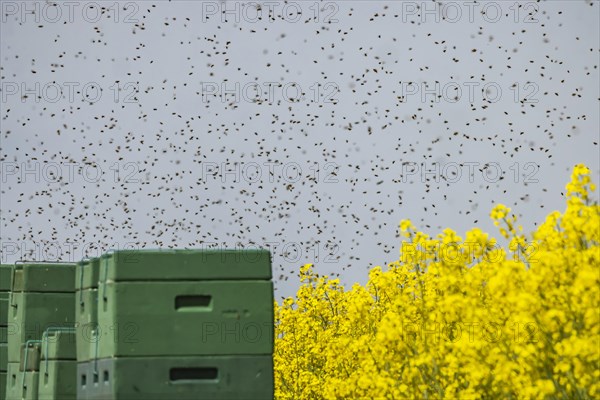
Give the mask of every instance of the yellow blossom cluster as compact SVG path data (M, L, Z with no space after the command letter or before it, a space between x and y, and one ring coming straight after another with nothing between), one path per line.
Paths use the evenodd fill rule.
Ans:
M449 228L434 238L417 231L410 221L401 221L400 228L404 237L399 260L384 268L372 268L367 285L355 284L348 290L336 279L318 275L309 263L300 269L301 286L295 298L287 298L276 306L275 370L276 398L282 399L599 399L600 392L600 206L589 198L595 188L590 181L590 169L577 164L567 187L567 205L564 213L553 211L529 238L522 234L510 209L498 204L490 215L501 227L501 234L511 242L506 250L495 239L478 229L472 229L462 238Z

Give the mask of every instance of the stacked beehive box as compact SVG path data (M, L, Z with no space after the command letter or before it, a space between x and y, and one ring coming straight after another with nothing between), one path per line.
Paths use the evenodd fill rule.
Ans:
M95 353L95 349L97 333L97 317L99 268L100 258L84 259L78 265L76 273L76 311L77 346L76 353L78 362L87 364Z
M24 263L15 265L11 270L11 292L9 298L8 324L9 328L8 337L7 400L38 399L39 374L41 355L42 340L48 328L74 328L74 320L75 298L74 294L75 274L75 265L63 263Z
M7 342L8 328L8 307L11 285L11 269L12 265L2 264L0 267L0 400L4 400L6 395L7 368L8 364L8 346Z
M270 255L267 251L196 251L192 250L142 251L114 251L99 258L82 260L79 264L31 263L0 266L0 377L1 400L6 392L7 400L120 399L273 399L273 292Z
M268 399L273 398L273 292L269 251L196 251L192 250L144 251L114 251L101 256L97 297L98 324L90 349L93 353L90 360L78 360L78 398L84 399Z
M74 328L49 328L46 331L42 340L40 370L38 388L38 400L75 400L77 395L76 382L77 365L76 354L76 334Z
M15 399L34 400L38 399L38 390L41 341L31 340L22 345L19 352L20 361L16 363L8 363L8 378L9 382L7 386L7 399Z

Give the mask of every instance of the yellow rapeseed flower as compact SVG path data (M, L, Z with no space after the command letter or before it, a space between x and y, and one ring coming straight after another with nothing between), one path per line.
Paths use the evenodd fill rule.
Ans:
M462 237L450 228L433 237L417 230L408 219L400 222L400 231L404 233L400 258L384 268L373 267L366 285L355 284L346 290L338 279L317 275L310 263L299 268L301 285L295 297L275 304L275 386L277 399L313 399L600 399L600 313L600 206L589 199L595 187L591 182L589 169L580 163L574 169L567 190L567 204L564 212L552 211L531 235L525 237L509 207L497 204L490 214L503 236L510 239L508 249L501 248L495 239L475 227Z

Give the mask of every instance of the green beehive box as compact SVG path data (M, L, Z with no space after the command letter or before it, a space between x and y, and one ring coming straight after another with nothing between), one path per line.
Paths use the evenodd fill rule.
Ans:
M194 355L273 354L273 285L271 281L248 281L147 282L110 282L99 289L98 319L99 341L97 358L129 356L173 356Z
M6 388L4 392L5 398L8 400L14 399L15 400L21 400L21 393L19 389L21 382L21 374L19 370L19 363L8 363L7 367L6 378Z
M23 270L21 269L16 269L16 268L12 270L12 274L11 283L12 292L18 292L23 291Z
M77 362L74 360L51 360L47 362L42 361L40 368L40 378L38 393L38 400L77 400L77 388L76 384L77 374Z
M46 331L42 340L41 355L41 360L76 360L76 333L75 328L59 329L61 328L53 329L51 328Z
M77 300L76 309L76 322L77 336L76 345L77 359L80 361L89 360L94 353L90 353L90 344L95 338L94 331L97 326L98 289L86 289L77 292L76 295Z
M98 289L85 289L76 292L76 321L78 325L93 324L97 322Z
M0 400L4 400L6 397L6 392L7 388L6 384L7 378L7 372L0 372Z
M12 295L12 313L8 317L16 331L8 335L9 353L9 362L18 362L20 346L28 340L41 340L44 331L50 327L74 327L74 323L75 293L41 293L19 292Z
M17 388L21 386L21 374L19 370L19 363L8 363L6 370L6 390L4 391L4 395L6 399L21 399L20 392Z
M39 367L41 358L41 344L36 342L34 343L29 343L21 345L20 352L20 357L19 370L31 372L32 371L39 371Z
M0 326L5 326L9 323L8 322L9 302L10 294L9 292L0 292Z
M77 264L75 280L76 290L93 288L97 288L99 279L100 258L92 258L90 259L85 259Z
M22 270L22 291L29 292L74 292L75 288L75 264L69 263L24 263L15 265L16 271Z
M87 400L91 390L92 391L94 375L94 366L98 364L93 362L87 361L83 362L77 361L76 384L77 400ZM98 385L99 379L96 378L98 382L96 383Z
M77 328L76 353L76 359L79 361L88 361L93 359L98 350L96 349L97 343L99 339L97 333L97 326L91 325L93 324L89 324Z
M37 400L39 377L39 372L23 372L19 370L19 363L8 363L7 380L6 400Z
M135 357L113 358L98 360L97 369L97 378L79 376L78 383L86 382L86 388L78 388L78 393L85 393L81 398L104 400L113 399L141 400L154 399L192 399L196 400L267 399L272 400L274 396L273 371L272 357L268 355L260 356L216 356L194 357ZM87 371L93 373L94 366L89 366Z
M6 372L5 371L7 370L8 358L8 347L7 343L0 343L0 371Z
M269 251L265 250L120 250L105 254L101 257L100 274L100 281L171 281L194 280L240 280L244 279L259 280L271 280L271 261Z
M12 271L13 265L11 264L0 264L0 292L7 292L11 290Z
M8 341L9 331L7 326L0 326L0 343L8 343ZM11 334L13 334L12 330L11 329Z

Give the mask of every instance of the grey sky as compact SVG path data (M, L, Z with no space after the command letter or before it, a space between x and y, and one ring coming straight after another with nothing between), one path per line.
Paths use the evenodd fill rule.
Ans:
M273 248L277 296L292 294L297 286L295 273L300 265L312 261L322 273L339 273L345 283L364 282L369 267L397 259L400 242L396 234L399 220L407 218L433 236L448 226L462 233L476 225L499 236L488 216L493 204L501 201L514 209L528 232L552 210L565 208L562 193L573 165L582 161L592 168L596 182L599 174L599 3L587 1L503 2L398 2L368 1L263 3L260 11L253 2L75 2L53 8L45 4L2 1L1 45L2 263L24 258L80 259L87 247L123 247L130 243L146 248L256 245ZM422 176L423 167L435 170L434 162L440 163L439 171ZM100 15L94 3L106 7ZM27 162L31 173L22 175Z

